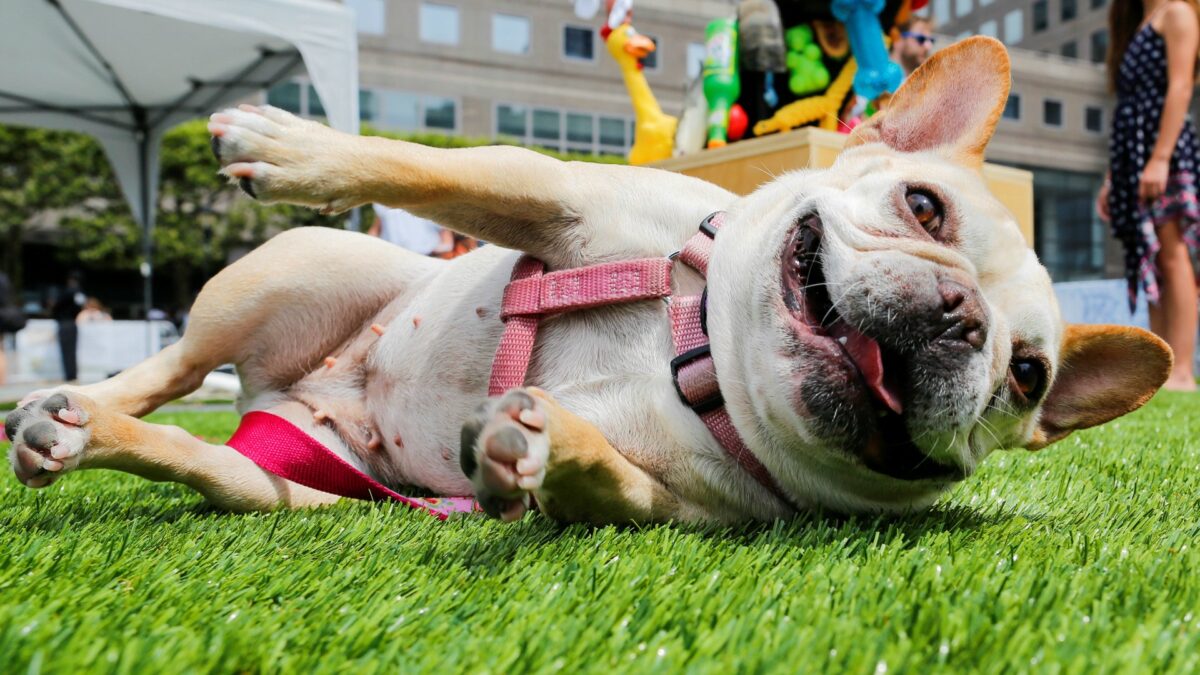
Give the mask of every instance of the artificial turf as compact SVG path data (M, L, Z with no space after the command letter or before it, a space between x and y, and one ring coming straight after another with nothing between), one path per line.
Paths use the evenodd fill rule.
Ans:
M790 523L739 529L560 527L537 515L510 526L469 516L443 523L397 506L348 503L318 510L235 516L210 510L188 489L109 472L82 472L36 492L6 476L0 494L0 669L6 672L604 672L1065 672L1198 671L1200 662L1200 395L1160 394L1145 410L1037 453L1000 452L930 512L896 519L809 517ZM154 417L209 437L224 438L236 423L232 413L184 413Z

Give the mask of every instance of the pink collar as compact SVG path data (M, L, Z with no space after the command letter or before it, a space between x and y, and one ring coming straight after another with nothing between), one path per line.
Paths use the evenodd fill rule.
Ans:
M705 277L717 230L724 224L725 212L717 212L707 217L677 256L607 263L546 273L544 263L527 255L519 258L502 299L501 316L506 325L494 360L488 396L495 396L524 385L540 320L547 315L594 307L668 297L676 357L669 363L679 399L697 414L733 460L778 499L794 510L799 510L741 438L726 411L710 349L706 322L707 288L699 295L671 297L671 271L675 257Z

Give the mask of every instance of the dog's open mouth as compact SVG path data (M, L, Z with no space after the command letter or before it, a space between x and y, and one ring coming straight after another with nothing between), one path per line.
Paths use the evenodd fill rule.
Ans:
M926 455L913 441L904 419L905 374L909 370L902 354L883 348L878 341L864 334L843 318L831 300L824 274L821 247L823 230L820 218L814 214L802 219L784 253L783 278L784 301L793 318L794 329L807 335L834 344L860 378L871 399L874 411L875 428L869 432L860 456L865 465L872 470L896 478L907 480L937 479L954 481L964 477L961 468L940 463Z

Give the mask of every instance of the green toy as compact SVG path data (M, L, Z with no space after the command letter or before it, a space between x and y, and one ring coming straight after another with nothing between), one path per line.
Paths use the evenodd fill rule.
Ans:
M813 38L812 28L806 24L787 29L785 37L788 48L786 63L791 74L789 80L789 89L795 94L800 96L822 93L830 84L830 75L822 60L822 51Z

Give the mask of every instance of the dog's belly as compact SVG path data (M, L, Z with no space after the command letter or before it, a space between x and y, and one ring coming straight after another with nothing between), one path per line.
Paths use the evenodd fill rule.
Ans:
M442 494L468 494L472 489L459 464L460 430L472 411L485 400L492 361L504 327L498 315L502 293L518 254L493 246L451 262L396 316L368 358L366 390L367 407L383 439L387 465L377 472L385 479L424 487ZM589 310L543 320L527 383L545 389L565 407L597 426L614 447L655 476L680 483L688 471L684 440L697 430L674 428L692 426L672 407L677 405L668 365L672 352L669 322L662 301L647 301L624 306Z

